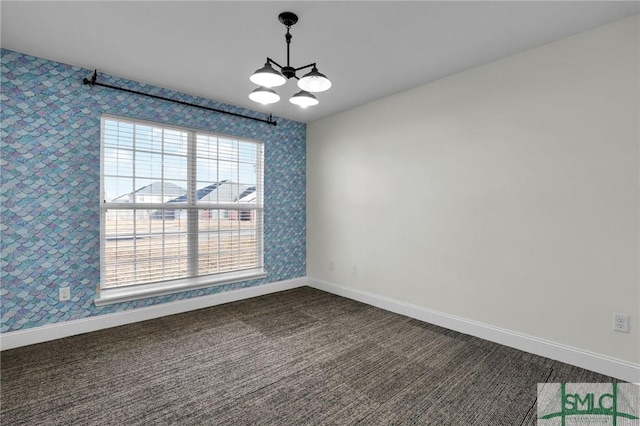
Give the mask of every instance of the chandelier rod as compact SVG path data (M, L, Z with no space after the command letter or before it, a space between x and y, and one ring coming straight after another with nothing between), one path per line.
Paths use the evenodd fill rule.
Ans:
M286 42L287 46L287 67L291 66L290 65L290 47L292 36L289 31L291 26L289 25L287 25L287 32L285 35Z

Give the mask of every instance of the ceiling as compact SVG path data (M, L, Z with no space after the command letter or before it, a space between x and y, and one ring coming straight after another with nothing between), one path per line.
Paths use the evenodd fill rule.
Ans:
M288 2L261 1L257 2L180 1L94 2L27 2L2 0L0 4L1 24L1 44L4 48L227 103L307 123L410 88L640 12L640 2L554 1L501 1L323 2L306 1ZM247 78L257 69L262 67L267 56L281 64L286 64L285 27L276 19L282 11L291 11L299 15L299 22L292 27L291 66L298 67L316 62L320 71L331 79L333 86L329 91L317 94L319 105L305 109L290 104L287 99L298 90L293 80L276 90L282 97L277 104L263 106L248 100L248 94L256 87Z

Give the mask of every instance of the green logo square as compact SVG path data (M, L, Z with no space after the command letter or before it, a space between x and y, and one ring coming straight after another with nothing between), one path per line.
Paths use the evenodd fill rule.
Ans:
M628 383L538 383L537 413L537 424L541 426L600 425L625 426L640 426L640 386Z

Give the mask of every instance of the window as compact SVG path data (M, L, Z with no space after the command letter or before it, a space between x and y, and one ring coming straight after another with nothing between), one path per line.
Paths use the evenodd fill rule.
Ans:
M159 124L103 115L101 130L101 292L96 304L112 303L263 276L263 236L262 232L263 202L262 197L263 143Z

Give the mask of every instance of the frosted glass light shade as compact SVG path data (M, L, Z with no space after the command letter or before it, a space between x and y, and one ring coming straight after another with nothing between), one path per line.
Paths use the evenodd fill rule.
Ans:
M286 83L287 79L279 72L271 67L270 63L266 62L264 67L255 71L250 77L250 81L260 86L267 87L277 87L282 85Z
M249 94L249 98L254 101L262 104L266 105L278 102L280 100L280 96L272 89L264 87L258 87Z
M316 67L313 67L312 71L302 77L298 82L298 87L304 91L313 92L322 92L328 90L332 84L330 80L323 74L319 72Z
M304 91L300 91L292 96L289 101L293 104L297 105L303 108L305 108L309 106L313 106L318 104L319 102L316 97L312 94L308 92Z

